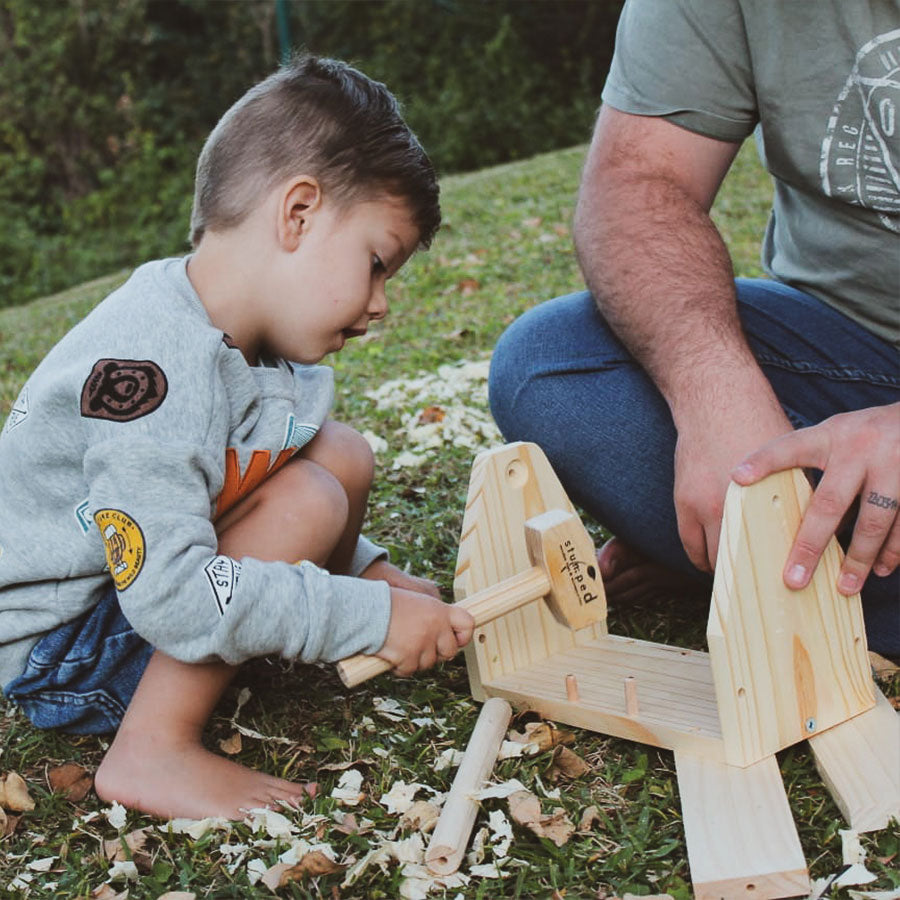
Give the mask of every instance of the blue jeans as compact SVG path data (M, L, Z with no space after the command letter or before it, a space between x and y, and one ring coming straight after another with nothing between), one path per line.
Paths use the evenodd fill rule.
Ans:
M676 431L667 404L648 376L609 329L588 293L578 293L548 301L525 313L506 330L494 351L488 388L492 413L506 440L534 441L542 447L571 498L617 536L649 558L697 577L698 584L711 583L690 564L679 539L673 496ZM737 279L739 314L751 348L795 427L809 426L844 411L896 402L900 396L900 368L895 348L815 298L776 281L761 279ZM862 592L869 648L886 655L900 656L900 579L897 571L883 579L870 575Z
M104 733L117 729L154 649L133 630L120 609L115 590L111 588L99 604L76 619L59 627L42 638L33 648L24 672L3 688L4 695L19 706L36 727L55 728L75 734Z

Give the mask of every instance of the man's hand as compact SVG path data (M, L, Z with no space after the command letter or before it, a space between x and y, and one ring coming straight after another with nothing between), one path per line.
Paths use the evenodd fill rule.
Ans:
M750 453L774 438L792 432L792 426L772 393L762 391L750 401L751 388L747 387L734 390L734 395L715 405L719 410L711 416L706 405L677 417L678 436L675 455L674 497L680 538L690 560L701 571L713 572L716 562L725 495L735 466Z
M836 415L815 426L802 429L775 439L745 459L733 472L734 480L743 485L752 484L773 472L799 466L820 469L823 475L806 512L784 568L784 581L791 588L798 589L807 585L822 553L855 499L859 497L859 510L837 587L845 596L858 592L872 568L879 577L890 574L900 562L900 518L897 511L900 498L900 407L899 403Z
M429 595L394 587L391 591L391 617L386 641L376 655L391 663L396 673L402 676L433 666L438 660L449 660L470 640L474 629L474 619L465 609L443 602Z

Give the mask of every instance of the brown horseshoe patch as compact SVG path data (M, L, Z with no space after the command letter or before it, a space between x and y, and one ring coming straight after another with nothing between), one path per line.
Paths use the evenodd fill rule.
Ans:
M96 362L82 389L81 400L81 415L85 417L121 421L130 421L151 413L161 405L167 393L167 380L160 366L154 362L146 360L101 359Z

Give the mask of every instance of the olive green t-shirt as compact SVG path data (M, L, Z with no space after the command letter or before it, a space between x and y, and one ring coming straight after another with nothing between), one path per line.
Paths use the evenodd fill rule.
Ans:
M770 275L816 296L890 342L900 338L900 1L886 0L627 0L619 24L614 61L602 96L604 102L624 112L665 117L683 127L719 140L739 142L755 130L760 157L774 180L774 202L762 249L763 264Z

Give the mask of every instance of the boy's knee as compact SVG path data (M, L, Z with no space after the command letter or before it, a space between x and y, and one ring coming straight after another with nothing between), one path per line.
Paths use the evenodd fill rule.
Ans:
M346 490L343 485L334 474L322 466L303 459L296 459L285 466L283 471L286 477L277 484L273 484L273 493L277 494L280 502L314 521L324 522L333 522L342 530L348 520L349 512L349 502Z
M374 478L375 466L374 454L368 442L358 431L342 423L329 420L322 427L316 437L303 453L304 458L317 463L333 474L343 486L346 492L352 494L368 491Z

